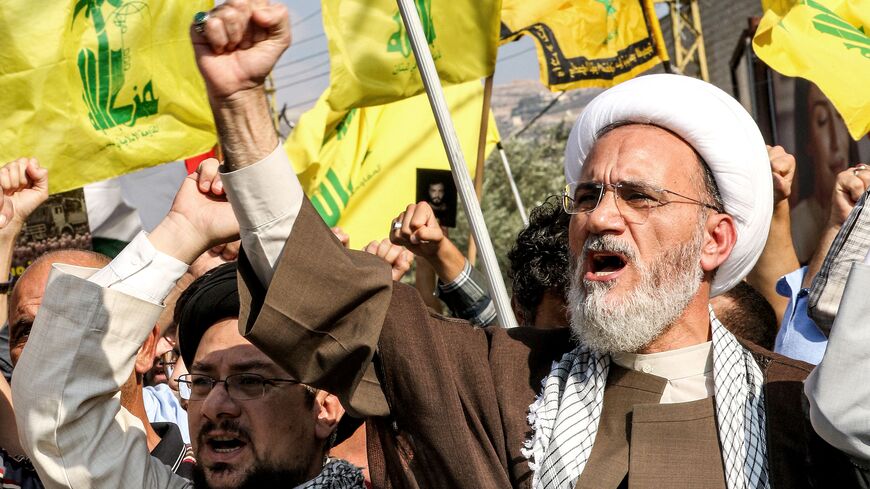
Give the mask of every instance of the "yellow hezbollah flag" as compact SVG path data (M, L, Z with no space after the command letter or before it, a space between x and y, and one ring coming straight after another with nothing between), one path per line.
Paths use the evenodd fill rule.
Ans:
M651 0L607 0L585 1L547 0L532 2L525 0L502 0L501 43L512 41L524 34L530 34L537 42L541 81L553 91L592 87L609 87L631 78L669 59Z
M214 146L216 137L203 82L197 69L188 30L193 14L212 7L211 0L80 0L65 2L42 0L5 0L0 17L0 101L3 113L0 124L0 163L22 156L33 156L50 169L51 192L59 192L146 167L202 153Z
M805 78L815 83L830 100L843 118L853 139L858 140L870 131L870 48L870 38L867 33L870 28L870 10L867 3L844 0L799 0L789 8L780 1L766 12L756 32L753 42L754 51L769 67L785 75Z
M416 201L416 178L418 169L434 169L449 170L449 164L426 95L420 95L387 105L354 109L342 114L329 110L325 92L313 109L302 115L298 124L285 143L285 147L307 195L328 225L342 227L349 236L353 247L360 248L374 240L380 240L388 236L391 220L409 204ZM474 172L483 95L480 81L476 81L445 88L445 94L470 172ZM490 113L487 153L499 139L494 119Z
M351 108L385 104L421 93L423 88L409 39L400 16L396 0L322 0L324 29L327 36L331 63L329 102L332 109L339 111ZM494 71L498 37L500 0L415 0L427 40L443 85L450 85L486 77Z

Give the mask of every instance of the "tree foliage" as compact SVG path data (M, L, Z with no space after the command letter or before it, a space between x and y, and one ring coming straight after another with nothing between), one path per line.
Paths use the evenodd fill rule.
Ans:
M571 128L569 124L563 123L542 127L538 131L525 133L522 138L510 139L503 143L516 183L527 211L540 204L549 196L555 194L560 195L564 184L563 161L565 144ZM508 261L507 252L512 247L523 224L501 161L497 151L493 151L485 163L482 210L503 277L510 288L507 278ZM464 212L460 210L457 217L457 227L450 230L450 238L463 250L467 250L470 228ZM478 259L477 266L483 263Z

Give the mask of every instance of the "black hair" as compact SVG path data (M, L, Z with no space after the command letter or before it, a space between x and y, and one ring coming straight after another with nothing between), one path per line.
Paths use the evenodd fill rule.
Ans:
M562 210L559 196L551 195L539 206L533 209L529 216L529 225L518 234L516 241L507 256L510 263L508 275L512 282L513 298L527 324L533 321L539 304L547 290L553 290L563 298L567 297L569 281L568 226L571 217Z

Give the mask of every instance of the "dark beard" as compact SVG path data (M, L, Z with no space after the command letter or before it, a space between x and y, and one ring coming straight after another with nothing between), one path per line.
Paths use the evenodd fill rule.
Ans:
M236 486L236 489L259 489L282 488L291 488L301 484L310 479L306 471L301 467L291 470L281 470L268 468L257 465L247 472L246 476L240 484ZM200 465L195 465L193 473L193 481L195 489L211 489L211 486L207 482L204 470Z

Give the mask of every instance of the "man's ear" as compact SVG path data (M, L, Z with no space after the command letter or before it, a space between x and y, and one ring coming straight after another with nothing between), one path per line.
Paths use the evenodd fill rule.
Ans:
M722 213L715 213L708 216L705 226L705 233L701 250L701 263L702 269L706 272L710 272L715 270L727 259L736 243L737 236L735 224L733 219L730 215Z
M337 397L325 391L319 390L316 395L314 403L316 416L315 425L315 436L320 440L324 440L330 437L336 429L341 418L344 414L345 410Z
M154 363L156 346L160 337L160 332L158 326L155 325L139 349L137 355L135 365L135 370L137 374L142 375L146 373L152 368Z

